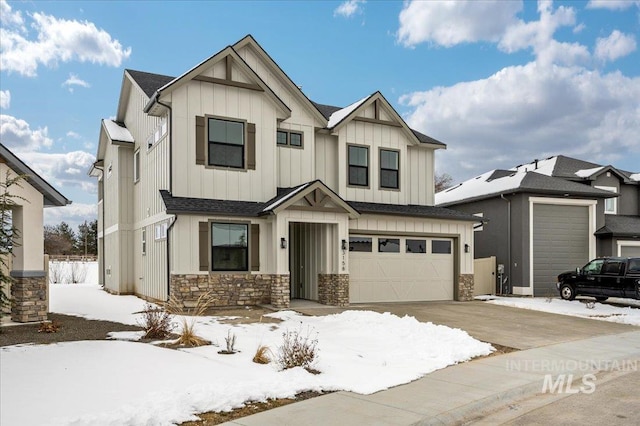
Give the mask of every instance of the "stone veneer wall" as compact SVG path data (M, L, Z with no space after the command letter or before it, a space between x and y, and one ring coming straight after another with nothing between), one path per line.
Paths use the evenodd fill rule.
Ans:
M43 273L43 276L33 277L13 277L13 282L11 285L11 295L12 299L11 308L11 317L14 322L37 322L47 320L47 312L48 308L47 299L47 283L46 278Z
M322 304L344 307L349 305L349 274L318 274L318 302Z
M458 296L457 301L469 301L473 300L474 286L474 274L461 274L459 277L458 292Z
M185 307L193 307L200 296L209 292L213 299L211 306L236 306L266 304L272 303L277 309L289 307L289 275L255 274L213 274L171 274L170 289L171 296L182 302Z

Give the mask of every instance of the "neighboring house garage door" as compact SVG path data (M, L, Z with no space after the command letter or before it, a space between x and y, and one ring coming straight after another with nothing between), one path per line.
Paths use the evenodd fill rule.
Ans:
M350 238L349 268L350 272L350 303L366 302L454 300L454 265L453 240L446 238L396 237L377 237L358 236Z
M589 260L589 208L584 206L551 205L545 204L533 204L533 266L534 296L557 295L556 285L557 275L564 271L573 270L577 267L585 265Z
M640 257L640 246L634 245L635 246L629 245L621 245L620 248L620 256L623 257Z

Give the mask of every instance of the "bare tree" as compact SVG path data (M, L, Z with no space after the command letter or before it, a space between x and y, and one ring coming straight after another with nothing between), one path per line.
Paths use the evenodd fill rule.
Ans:
M435 192L437 193L447 189L450 188L453 180L452 176L446 173L441 173L443 174L436 174L435 177Z

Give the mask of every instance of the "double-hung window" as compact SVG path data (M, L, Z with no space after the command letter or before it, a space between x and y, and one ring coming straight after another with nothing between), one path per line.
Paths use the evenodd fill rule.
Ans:
M380 187L387 189L399 189L399 151L382 149L380 151Z
M211 265L213 271L248 271L248 224L228 223L221 223L213 222L211 225Z
M226 120L214 118L208 118L208 165L237 168L244 168L245 150L245 123L243 122Z
M369 186L369 151L368 147L352 145L348 145L348 184L354 186L362 186L366 187Z

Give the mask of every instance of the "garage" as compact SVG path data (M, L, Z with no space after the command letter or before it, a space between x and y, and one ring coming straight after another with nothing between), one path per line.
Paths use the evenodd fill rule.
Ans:
M619 242L620 246L619 249L621 258L622 257L640 257L640 243L636 243L624 244L624 242Z
M349 291L351 303L382 302L432 301L454 300L454 243L452 238L387 236L382 237L361 235L363 236L350 236L349 254L350 284Z
M533 204L533 225L532 230L533 242L532 246L533 270L533 296L545 296L558 294L555 286L558 274L585 264L589 261L589 206L542 204Z

